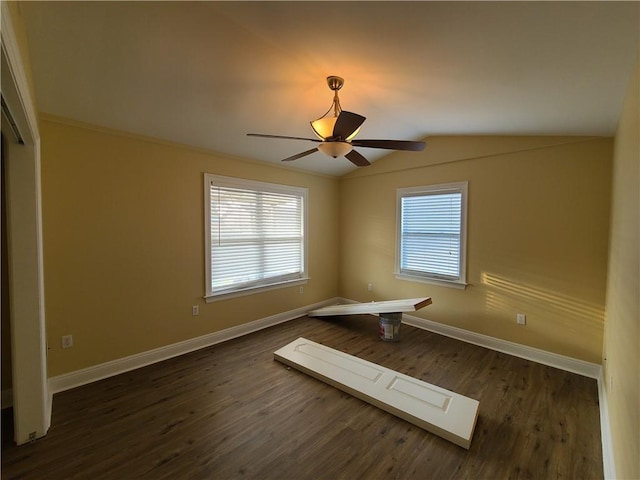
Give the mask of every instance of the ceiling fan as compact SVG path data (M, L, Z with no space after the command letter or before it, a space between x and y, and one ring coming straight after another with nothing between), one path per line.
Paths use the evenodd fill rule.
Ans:
M343 78L336 76L328 76L327 80L328 86L334 93L332 105L326 113L318 119L310 122L313 130L318 138L311 138L249 133L248 136L300 140L304 140L319 143L316 147L286 158L281 161L293 161L319 151L334 158L342 155L358 167L367 166L371 163L362 155L352 148L361 147L396 150L421 151L425 148L425 142L421 142L398 140L359 140L355 138L366 118L358 114L342 110L339 101L338 92L344 84Z

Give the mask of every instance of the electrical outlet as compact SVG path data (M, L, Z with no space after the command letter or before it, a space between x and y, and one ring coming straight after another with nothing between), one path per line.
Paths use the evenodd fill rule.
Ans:
M516 317L517 323L520 325L525 325L526 323L526 315L521 313L518 313Z
M299 288L299 293L302 294L304 293L304 288L305 287L301 286Z
M199 307L198 305L194 305L193 307L192 305L192 316L195 316L199 315Z
M369 283L367 287L367 290L370 292L374 291L373 290L373 284L371 283Z
M73 347L73 336L71 335L65 335L61 337L61 344L63 349L67 349Z

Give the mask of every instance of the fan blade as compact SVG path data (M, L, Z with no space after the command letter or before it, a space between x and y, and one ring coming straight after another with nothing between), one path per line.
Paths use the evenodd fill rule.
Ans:
M321 140L303 137L284 136L278 135L259 134L255 133L248 133L247 136L261 137L266 138L290 139L297 140L303 140L315 142L319 143Z
M345 140L359 128L366 119L367 118L354 113L346 111L341 111L334 126L332 139L336 139Z
M282 160L283 161L291 161L296 160L303 157L311 154L319 150L317 148L313 148L304 152L288 157Z
M399 140L357 140L355 139L351 141L353 146L397 150L420 151L424 150L425 146L425 142L419 142Z
M370 165L370 163L366 158L356 151L355 150L351 150L348 154L345 155L345 157L357 166L361 167Z

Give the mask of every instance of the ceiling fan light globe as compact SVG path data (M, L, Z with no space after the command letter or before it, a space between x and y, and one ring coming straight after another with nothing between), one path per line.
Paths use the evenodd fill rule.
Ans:
M334 158L344 156L350 152L353 148L351 144L347 142L323 142L318 145L318 150L327 155Z
M313 130L316 135L319 139L324 140L333 136L335 125L338 117L324 117L311 122L310 122ZM348 137L343 140L347 141L347 142L352 140L359 132L361 127L359 127L351 133Z
M310 122L313 130L316 135L322 140L332 137L337 117L323 117Z

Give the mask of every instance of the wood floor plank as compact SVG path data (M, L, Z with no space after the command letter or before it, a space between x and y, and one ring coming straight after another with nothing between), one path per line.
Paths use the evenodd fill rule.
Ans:
M402 478L431 479L462 478L603 478L597 388L596 381L404 325L400 343L384 342L379 339L377 319L366 314L333 318L302 318L202 350L55 395L50 434L32 444L16 447L9 440L10 410L3 411L2 479L213 479L341 479ZM471 446L468 451L273 360L273 351L301 336L480 401L479 416Z

